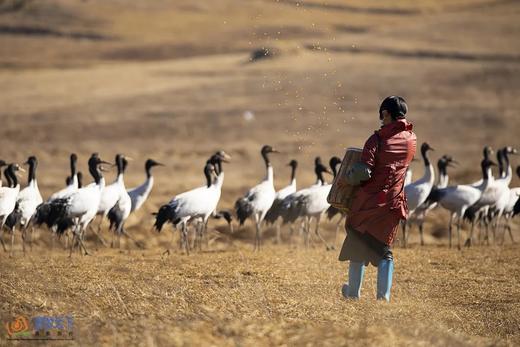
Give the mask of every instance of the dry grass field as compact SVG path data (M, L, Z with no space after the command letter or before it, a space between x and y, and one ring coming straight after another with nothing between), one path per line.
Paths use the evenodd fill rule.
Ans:
M394 93L406 97L418 138L434 146L433 160L448 153L462 164L449 172L452 183L468 183L480 178L478 165L483 145L519 147L520 116L520 2L508 0L398 1L282 0L175 0L137 1L105 0L0 0L0 159L22 162L32 153L39 158L38 182L44 198L64 185L70 152L78 153L84 173L88 155L96 151L108 161L121 152L133 158L125 178L127 186L139 185L144 179L143 163L149 156L167 165L154 170L156 185L146 205L128 220L128 232L145 244L143 251L130 244L121 251L100 247L93 238L86 243L93 255L69 257L58 245L52 250L47 230L39 231L32 250L24 258L18 234L14 258L0 253L0 322L5 322L19 315L74 315L76 326L74 345L441 345L520 345L520 247L508 240L504 246L479 246L458 251L446 248L447 212L439 210L430 216L425 226L427 246L419 247L415 231L410 249L395 248L396 269L392 303L375 302L375 268L369 269L360 302L343 301L339 289L346 276L346 265L337 261L337 251L326 251L317 241L309 250L284 230L284 245L274 245L274 230L265 230L263 251L252 253L252 229L250 224L228 236L225 222L210 221L211 246L186 257L178 251L162 255L173 239L170 226L161 235L151 230L154 211L174 195L204 183L202 171L206 158L220 148L233 155L232 162L225 166L226 177L219 208L231 209L236 198L264 176L259 148L267 142L283 153L273 157L277 188L285 185L289 178L288 160L299 159L298 186L303 187L313 182L313 157L342 156L346 146L359 146L378 125L377 112L381 98ZM266 46L276 54L271 58L250 62L251 51ZM0 345L35 345L39 342L8 341L0 328ZM324 235L330 242L335 238L334 223L324 223ZM413 163L415 179L423 175L421 162ZM520 241L520 225L513 225L514 236ZM252 121L243 116L248 110L255 115ZM516 176L511 185L520 185Z

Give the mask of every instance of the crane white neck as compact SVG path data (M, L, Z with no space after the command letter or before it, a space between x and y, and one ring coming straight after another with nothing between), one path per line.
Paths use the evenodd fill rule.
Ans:
M224 178L224 173L222 170L219 175L216 178L216 184L218 188L221 188L223 186Z
M269 163L267 163L266 172L266 176L265 180L270 182L273 183L274 183L274 171L272 165Z

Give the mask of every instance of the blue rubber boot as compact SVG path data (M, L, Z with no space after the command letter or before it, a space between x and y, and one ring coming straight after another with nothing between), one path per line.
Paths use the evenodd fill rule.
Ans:
M348 281L348 285L346 282L342 287L342 294L345 298L349 298L360 299L360 293L365 271L365 267L364 263L360 262L356 262L350 261L349 268Z
M386 300L388 303L390 300L390 296L392 284L392 280L393 272L394 267L393 260L386 259L382 259L378 264L377 283L377 300Z

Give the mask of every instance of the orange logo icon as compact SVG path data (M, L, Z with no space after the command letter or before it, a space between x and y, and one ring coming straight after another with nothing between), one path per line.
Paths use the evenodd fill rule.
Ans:
M6 323L5 324L8 334L11 337L23 334L25 332L29 332L29 322L26 317L22 316L18 316L14 321Z

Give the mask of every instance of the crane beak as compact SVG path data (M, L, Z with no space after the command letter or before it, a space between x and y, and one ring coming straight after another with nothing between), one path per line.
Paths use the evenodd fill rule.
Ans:
M157 162L156 161L155 166L165 166L167 165Z
M26 172L26 170L21 167L20 168L19 166L18 171L22 172Z
M129 157L125 156L124 158L128 161L133 161L135 160L131 157Z
M224 151L221 151L221 154L223 158L223 161L226 160L231 160L232 158L231 156ZM228 161L225 161L226 162Z

